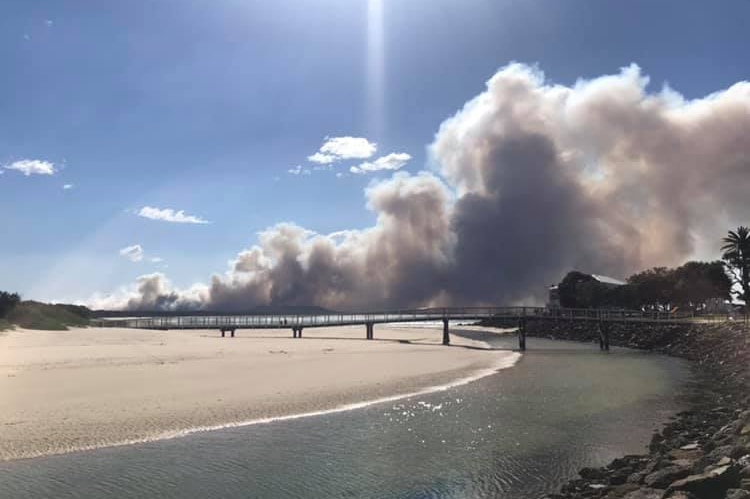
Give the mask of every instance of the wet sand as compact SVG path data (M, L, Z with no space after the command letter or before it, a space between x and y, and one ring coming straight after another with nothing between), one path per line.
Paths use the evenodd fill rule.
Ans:
M361 402L417 392L471 378L511 365L519 354L487 350L484 343L452 336L452 347L440 346L441 330L375 326L375 341L365 341L363 327L305 329L303 339L292 339L288 330L242 330L233 338L221 338L217 331L152 331L90 328L59 332L26 331L20 330L0 333L0 461L174 437L194 431L312 412L326 411Z

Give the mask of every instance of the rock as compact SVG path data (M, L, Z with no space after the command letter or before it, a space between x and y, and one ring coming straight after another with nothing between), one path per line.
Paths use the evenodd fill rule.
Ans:
M740 477L742 478L746 478L750 479L750 465L746 466L740 470Z
M631 492L630 492L623 496L623 499L661 499L665 492L665 491L661 489L644 488L640 488Z
M623 484L627 482L630 474L627 468L614 471L609 477L609 485L619 485Z
M699 444L697 443L689 443L691 444L687 444L680 447L680 450L690 451L699 449Z
M728 489L725 496L725 499L750 499L750 491L734 488L736 489Z
M610 489L604 499L619 499L630 492L639 488L637 485L628 483L626 484L615 486Z
M666 499L695 499L694 495L688 492L684 491L674 491L668 495Z
M685 459L676 459L672 461L671 460L671 465L675 466L679 466L683 467L690 468L694 465L695 462L691 460Z
M743 436L748 435L750 435L750 424L747 424L743 426L740 431L739 434Z
M740 480L740 488L747 490L750 490L750 479L744 478Z
M637 472L629 475L627 479L627 482L631 484L641 484L647 473L643 472Z
M669 485L677 480L687 477L690 473L690 468L688 467L675 466L673 465L658 470L648 475L644 479L644 484L652 488L657 488L666 489Z
M606 478L607 474L605 470L600 468L584 468L579 471L579 475L583 478L589 480L594 480Z
M732 459L728 457L723 457L723 458L719 460L716 464L717 467L726 466L732 463Z
M693 450L689 450L675 449L668 452L669 457L675 460L679 460L684 459L689 460L695 462L699 460L703 457L704 453L699 449Z
M668 492L677 491L686 491L694 494L703 499L721 499L726 491L731 488L735 488L740 484L739 471L736 466L729 465L717 468L708 472L696 475L691 475L687 477L676 481L669 486Z

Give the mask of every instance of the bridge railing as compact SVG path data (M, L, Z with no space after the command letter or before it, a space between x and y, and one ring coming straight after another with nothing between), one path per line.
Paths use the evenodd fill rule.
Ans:
M141 317L118 319L103 319L92 322L96 325L111 327L119 327L151 329L271 328L314 327L319 326L373 323L383 323L450 320L511 319L524 317L563 320L585 320L670 321L730 320L728 315L703 316L696 316L689 312L642 311L622 310L529 307L518 306L516 307L468 307L430 308L368 312L312 314L236 315L199 316L193 315L179 316Z

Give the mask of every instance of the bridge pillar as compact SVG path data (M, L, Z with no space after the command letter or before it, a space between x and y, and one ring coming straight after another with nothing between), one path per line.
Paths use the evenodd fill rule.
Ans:
M599 323L600 343L600 351L609 351L610 349L609 327L610 325L604 322L600 321Z
M518 329L519 351L526 351L526 317L520 317L518 323Z
M224 338L225 336L225 330L223 329L221 329L221 337Z
M366 329L366 339L370 340L374 339L374 323L368 322L369 323L365 323Z
M293 334L293 338L298 338L298 332L299 328L295 327L292 328Z
M233 327L230 331L231 337L234 338L235 336L235 330Z
M450 343L449 326L449 321L446 317L443 320L443 333L442 344L445 345L449 345Z

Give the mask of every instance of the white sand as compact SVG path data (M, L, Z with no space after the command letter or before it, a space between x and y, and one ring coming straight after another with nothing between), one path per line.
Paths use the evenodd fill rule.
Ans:
M348 404L420 391L512 364L518 354L484 349L487 345L452 336L452 347L440 346L441 330L375 327L375 341L366 341L364 327L305 329L303 339L293 339L289 330L241 330L235 338L221 338L218 331L154 331L88 328L64 332L18 331L0 333L0 461L176 436L196 428L249 423L258 419L334 409Z

